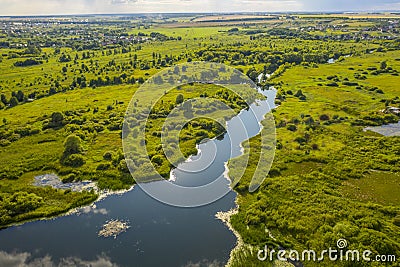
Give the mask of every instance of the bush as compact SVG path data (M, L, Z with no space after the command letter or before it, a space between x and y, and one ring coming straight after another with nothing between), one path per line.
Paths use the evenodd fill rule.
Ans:
M346 81L342 83L343 85L348 86L356 86L360 85L356 82L355 82Z
M328 83L327 86L334 87L338 87L339 85L335 82L331 82L333 83Z
M162 165L163 161L163 160L162 156L158 155L156 155L152 157L151 160L153 163L160 165Z
M62 182L65 183L69 183L73 182L76 178L76 175L73 173L71 173L66 176L62 178Z
M130 172L125 159L122 159L119 164L118 167L119 171L121 171L123 173L128 173Z
M66 157L63 162L64 165L72 167L79 167L85 164L85 161L83 156L79 154L73 154Z
M11 143L9 140L5 139L0 139L0 146L3 147L10 145Z
M8 213L13 216L35 210L36 209L43 204L43 198L38 196L37 195L33 193L21 192L17 192L12 195L13 196L8 197L4 197L2 201L3 207L8 210Z
M293 132L297 130L297 129L296 125L292 124L289 124L287 127L288 130Z
M113 153L110 151L108 151L104 153L103 158L103 159L111 161L112 159Z
M51 120L48 125L47 127L50 128L58 128L63 126L64 117L62 113L60 112L53 112L51 116Z
M14 107L18 105L18 101L16 97L12 97L10 100L10 107Z
M98 165L96 169L96 170L101 171L108 170L111 166L111 164L109 163L102 163Z
M180 104L183 103L184 99L184 96L182 94L178 94L180 95L177 95L176 100L176 104Z
M114 124L112 124L107 127L109 129L107 130L114 131L122 130L122 124L112 123Z
M400 215L397 215L394 219L394 223L395 225L400 227Z
M312 147L313 150L318 150L319 148L318 144L313 144Z
M303 137L297 137L295 140L296 142L302 145L303 144L307 143L307 140Z
M64 155L67 156L74 154L77 154L82 152L81 140L82 139L75 135L69 135L64 143Z
M330 119L329 115L325 114L323 114L320 116L320 120L322 121L326 121L330 120Z
M24 61L18 61L14 63L14 66L19 67L33 66L36 65L43 64L43 62L39 60L31 59L27 59Z

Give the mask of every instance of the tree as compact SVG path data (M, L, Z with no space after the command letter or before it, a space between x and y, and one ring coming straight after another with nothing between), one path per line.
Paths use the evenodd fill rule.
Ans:
M380 64L380 69L383 70L387 68L387 62L386 61L382 61Z
M53 95L57 93L57 90L52 86L49 90L49 94L48 92L49 95Z
M33 193L21 192L16 192L11 196L7 198L3 199L3 206L7 209L10 214L14 216L20 214L32 211L36 209L44 203L43 198L38 196L37 195Z
M293 132L297 130L297 126L293 124L289 124L287 127L288 130Z
M82 152L81 140L78 136L74 135L69 135L66 139L64 143L64 156L68 156L74 154L78 154Z
M323 114L320 116L320 120L322 121L326 121L330 120L330 119L329 115L325 114Z
M249 78L255 82L257 82L258 78L258 73L255 68L252 68L248 70L246 74Z
M179 66L175 66L174 70L174 74L179 75L180 71Z
M178 104L178 105L182 103L183 103L184 99L184 96L182 94L178 94L180 95L177 95L176 100L176 104Z
M303 94L302 90L298 90L295 95L295 97L299 97L304 95Z
M20 90L19 90L16 95L17 100L20 102L22 102L24 99L24 93Z
M152 157L151 160L153 163L160 165L162 165L163 161L163 157L159 155L156 155Z
M1 102L5 105L9 104L8 103L6 96L3 94L1 94Z
M53 128L59 127L63 126L63 122L64 118L63 114L60 112L54 112L53 114L52 112L51 118L51 122L49 126Z
M161 76L157 75L159 76L157 76L154 78L154 82L157 84L163 84L163 80Z
M10 100L10 106L13 107L17 106L18 105L18 101L16 97L12 97Z
M24 53L27 54L37 55L41 53L41 51L42 51L40 47L33 45L27 45L29 46L25 49Z
M113 154L111 151L108 151L104 153L103 156L104 159L109 161L112 160Z

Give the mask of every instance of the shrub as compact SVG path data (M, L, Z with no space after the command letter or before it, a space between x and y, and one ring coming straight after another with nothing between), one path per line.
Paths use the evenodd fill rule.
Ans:
M83 156L79 154L73 154L66 157L63 162L64 165L72 167L79 167L85 164L85 161Z
M119 164L118 166L118 170L122 172L123 173L129 173L129 169L128 167L125 159L122 159Z
M9 214L12 215L16 215L28 212L36 209L43 204L43 198L33 193L21 192L16 192L11 196L3 199L3 206L7 209Z
M111 164L109 163L102 163L98 165L96 169L96 170L101 171L108 170L111 166Z
M12 97L10 100L9 105L10 103L10 107L14 107L18 105L18 101L16 97Z
M322 121L326 121L330 120L330 119L329 115L325 114L323 114L320 116L320 120Z
M335 82L331 82L333 83L328 83L327 86L334 87L338 87L339 85Z
M74 135L69 135L64 143L64 155L67 156L71 155L72 154L77 154L82 152L81 140L78 136Z
M308 141L303 137L298 137L294 140L298 143L300 144L304 144Z
M176 104L180 104L183 103L184 99L184 96L182 94L178 94L180 95L177 95L176 100Z
M76 179L76 175L73 173L71 173L66 176L62 178L62 182L64 183L68 183L72 182Z
M27 59L24 61L18 61L14 63L14 66L19 67L33 66L36 65L43 64L43 61L32 59Z
M397 215L394 219L394 223L395 225L400 227L400 215Z
M296 125L292 124L289 124L287 127L288 130L293 132L297 130L297 129Z
M346 81L342 83L343 85L350 86L356 86L360 85L356 82L355 82Z
M112 159L113 153L110 151L108 151L104 153L103 158L103 159L111 161Z
M122 128L122 124L112 123L114 124L112 124L107 127L109 129L107 130L114 131L121 130Z
M3 147L10 145L11 143L9 140L5 139L0 139L0 146Z
M58 128L63 126L64 117L62 113L60 112L53 112L51 116L51 120L48 125L49 128Z
M163 160L162 156L158 155L156 155L152 157L151 160L153 163L160 165L162 165L163 161Z

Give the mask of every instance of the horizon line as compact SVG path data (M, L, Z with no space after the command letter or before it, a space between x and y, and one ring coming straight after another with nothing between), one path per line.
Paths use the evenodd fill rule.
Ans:
M333 11L268 11L226 11L204 12L196 12L192 11L184 12L149 12L131 13L133 12L125 13L77 13L55 14L39 14L4 15L0 15L0 18L18 18L25 17L23 18L32 17L60 17L75 16L79 17L86 16L118 16L141 15L150 15L148 14L157 15L163 15L161 14L170 15L184 15L188 14L193 15L201 15L208 14L206 15L215 14L257 14L377 14L390 13L400 15L400 10L368 10L362 11L358 10L338 11L331 10Z

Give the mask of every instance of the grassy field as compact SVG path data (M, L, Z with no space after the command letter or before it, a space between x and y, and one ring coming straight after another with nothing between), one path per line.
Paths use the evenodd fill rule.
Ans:
M232 224L242 237L246 245L234 253L233 267L248 264L255 266L265 266L263 262L257 260L256 252L266 244L272 247L279 246L298 250L311 249L320 251L329 246L334 247L337 239L342 238L346 239L352 249L371 249L374 254L393 254L398 255L400 247L399 231L400 205L399 168L399 137L384 137L363 132L363 125L374 124L374 117L385 116L381 111L385 109L386 100L398 99L397 75L392 73L373 74L365 73L366 78L360 80L353 78L368 68L378 67L384 59L395 70L399 69L398 52L389 52L350 57L333 64L320 65L316 68L293 67L277 78L271 78L274 85L278 87L281 101L280 106L274 111L277 127L278 148L269 176L263 186L254 194L247 193L249 172L236 188L240 194L238 202L240 207L238 214L232 217ZM317 263L305 261L305 266L331 266L332 262L326 261ZM334 73L337 78L337 86L328 86ZM300 89L306 98L302 101L295 95ZM258 139L253 137L249 146L258 147ZM343 80L358 82L358 85L343 85ZM382 88L382 93L366 89L372 87ZM335 263L335 266L348 266L347 263ZM268 236L267 231L273 234Z

